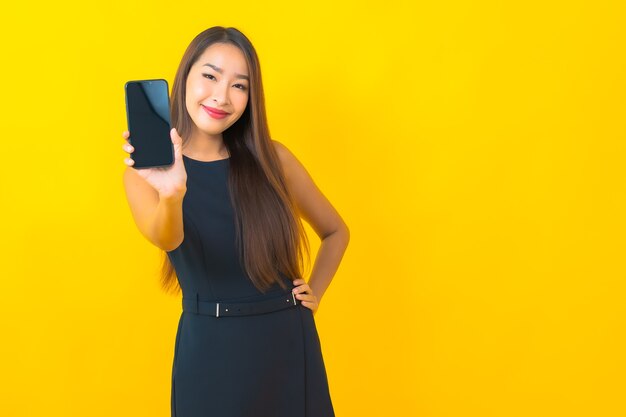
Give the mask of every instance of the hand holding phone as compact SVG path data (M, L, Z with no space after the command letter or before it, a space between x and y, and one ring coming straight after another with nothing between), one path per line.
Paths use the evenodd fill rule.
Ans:
M148 80L138 80L125 82L125 95L128 130L133 133L129 141L135 147L131 157L134 161L134 167L138 169L156 167L167 167L173 163L173 149L169 132L171 128L170 123L170 107L167 81L163 79L152 79Z
M136 172L150 184L158 193L161 198L182 197L186 191L186 187L187 175L182 158L182 139L174 127L170 131L171 142L174 150L174 163L170 166L166 168L160 167L137 169ZM127 141L122 147L124 151L130 154L134 151L134 147L129 142L130 132L127 130L121 134ZM125 160L126 166L133 167L135 161L128 156Z
M125 85L125 95L128 130L124 132L123 136L128 143L123 146L124 150L130 153L130 157L126 159L125 163L133 168L152 186L163 196L169 196L179 194L181 190L186 188L186 173L182 159L182 140L176 131L170 127L170 106L167 81L163 79L151 79L128 81Z

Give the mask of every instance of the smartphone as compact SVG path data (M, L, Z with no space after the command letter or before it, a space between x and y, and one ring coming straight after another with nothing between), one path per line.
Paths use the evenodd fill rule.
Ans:
M167 81L163 79L151 79L147 80L133 80L125 83L125 98L128 129L130 133L129 142L134 148L130 156L134 161L133 167L138 169L145 168L171 166L174 162L174 150L170 135L170 104Z

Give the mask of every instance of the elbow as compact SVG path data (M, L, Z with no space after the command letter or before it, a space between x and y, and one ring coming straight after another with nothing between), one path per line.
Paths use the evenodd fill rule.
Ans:
M184 239L184 235L180 237L180 238L173 242L163 243L164 242L155 243L156 246L160 249L166 252L170 252L178 248L182 243Z
M334 229L327 232L323 234L318 234L318 235L322 241L332 237L332 241L341 241L346 246L348 245L350 238L350 232L345 222L341 221Z
M349 229L345 223L342 223L340 227L332 234L335 235L339 238L338 239L342 241L345 247L347 247L350 239L350 233Z

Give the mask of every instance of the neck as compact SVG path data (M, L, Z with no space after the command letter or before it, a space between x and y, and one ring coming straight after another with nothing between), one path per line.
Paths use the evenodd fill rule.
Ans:
M185 152L190 156L194 156L200 159L210 160L211 159L227 158L229 155L227 147L224 143L222 134L213 135L202 132L196 131L192 134L185 147Z

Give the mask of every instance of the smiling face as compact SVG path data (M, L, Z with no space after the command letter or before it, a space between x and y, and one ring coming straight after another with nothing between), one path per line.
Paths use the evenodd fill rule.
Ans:
M245 110L248 101L250 84L248 79L249 73L245 57L239 48L231 44L216 43L209 46L192 66L188 75L186 85L186 108L195 125L194 129L196 134L212 136L221 136L221 133L237 121ZM211 108L228 114L217 114L210 111Z

